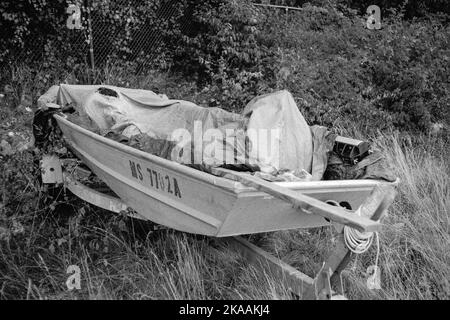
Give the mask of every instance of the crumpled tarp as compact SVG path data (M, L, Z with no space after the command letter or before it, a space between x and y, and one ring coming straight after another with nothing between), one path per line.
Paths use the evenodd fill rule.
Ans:
M173 100L150 91L97 85L93 86L63 84L58 87L53 87L37 101L41 107L55 102L61 106L72 105L77 112L76 116L69 117L70 120L88 129L137 147L143 150L183 164L192 165L201 169L202 165L235 168L241 167L274 175L279 171L310 172L312 159L312 139L309 127L299 111L291 94L286 91L280 91L255 98L249 102L242 115L225 111L219 108L203 108L191 102L180 100ZM190 139L174 134L180 130L189 135Z
M373 152L364 158L359 162L355 164L346 163L338 154L333 151L334 144L337 136L325 127L316 125L311 127L313 140L312 180L343 180L366 179L371 179L384 180L390 182L396 181L396 176L393 169L386 160L382 153L378 151Z
M45 116L47 108L72 107L77 113L68 116L70 120L83 127L107 137L155 155L209 172L208 168L221 166L229 169L251 171L261 178L270 181L296 181L358 179L382 179L388 181L395 181L396 177L384 158L380 153L373 153L354 165L347 164L332 150L337 135L322 126L308 126L290 93L284 90L256 97L248 103L242 114L233 113L217 108L203 108L191 102L180 100L173 100L148 90L132 89L109 86L63 85L51 87L38 101L38 105ZM175 139L174 132L180 129L186 130L191 139L183 142ZM218 136L213 135L204 140L207 130L215 130ZM39 130L33 130L39 135L46 136ZM266 138L261 140L261 132Z
M314 125L310 127L313 143L312 171L312 180L315 181L321 180L327 168L328 163L328 159L333 150L334 145L337 134L333 133L323 126Z
M353 165L345 163L336 153L332 152L330 153L326 170L323 176L323 180L343 180L366 179L371 179L384 180L390 182L396 181L396 176L393 169L382 154L381 152L377 151L367 156L359 162Z
M304 170L310 173L311 169L313 147L311 131L306 121L300 112L291 94L285 90L276 92L255 97L248 103L243 112L244 116L249 117L248 129L260 130L257 141L249 135L250 141L255 145L262 141L264 145L259 145L250 151L250 155L259 159L259 161L269 166L273 166L278 169L299 170ZM265 148L265 141L260 137L266 130L271 134L276 134L276 130L279 130L279 139L275 139L276 146L270 146L272 152L264 154L260 151Z

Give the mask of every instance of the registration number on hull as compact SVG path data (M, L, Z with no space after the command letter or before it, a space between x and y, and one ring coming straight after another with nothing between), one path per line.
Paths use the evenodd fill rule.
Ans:
M132 177L144 183L148 186L153 188L157 190L166 192L179 198L182 198L182 196L177 179L161 172L153 168L149 167L145 167L142 165L133 161L129 160L129 164Z

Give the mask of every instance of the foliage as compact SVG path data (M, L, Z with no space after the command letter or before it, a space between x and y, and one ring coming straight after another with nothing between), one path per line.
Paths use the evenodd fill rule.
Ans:
M441 1L430 1L419 7L415 1L378 4L389 9L389 15L383 16L382 30L367 30L364 17L348 7L363 8L352 1L314 1L310 4L300 1L282 2L289 5L302 5L302 11L289 11L253 6L250 1L220 0L197 1L184 0L175 4L170 1L137 1L131 7L124 1L93 0L92 7L95 58L100 71L85 70L88 63L86 9L80 1L84 19L82 31L68 30L65 26L67 2L61 0L56 2L20 0L15 7L8 0L0 5L3 17L0 21L7 31L0 45L4 50L3 60L13 56L31 57L32 48L44 48L33 66L30 59L25 59L34 83L45 87L72 74L78 84L104 80L98 73L120 64L130 73L137 72L143 75L151 69L170 70L198 83L199 91L212 96L203 104L238 111L255 95L277 89L288 89L293 93L310 123L329 125L348 125L355 117L363 130L389 128L393 126L403 130L428 131L434 123L449 123L449 37L448 15L431 15ZM14 72L2 72L0 82L16 88ZM42 89L17 92L16 105L23 94L42 94ZM410 11L423 18L405 19ZM42 74L46 75L43 79L35 78Z
M347 6L358 9L363 14L370 5L378 5L383 12L383 14L388 14L393 11L402 11L407 19L411 19L415 17L424 17L431 13L438 13L440 12L450 14L450 8L446 0L372 0L344 0L340 2Z
M0 66L12 62L25 62L28 66L32 64L69 70L90 64L89 45L89 16L92 21L93 45L97 65L102 65L111 60L132 60L141 65L147 63L155 56L155 50L164 51L163 40L177 32L180 28L176 26L177 20L183 7L182 3L177 3L166 1L133 1L133 6L127 1L115 1L95 0L89 1L90 6L85 5L89 2L78 0L74 1L62 0L55 1L37 0L20 0L16 1L3 1L0 5L0 26L3 31L0 37ZM69 15L66 11L70 4L76 4L81 9L81 29L67 29L67 23Z
M97 62L102 64L106 62L119 60L128 61L133 61L142 68L144 66L154 65L161 61L150 61L168 50L167 46L179 33L183 22L181 18L184 7L184 1L166 1L162 0L152 1L139 0L133 2L132 7L128 1L116 1L94 0L91 7L93 26L94 50L97 55Z
M84 30L77 32L66 28L66 20L68 16L65 12L69 3L65 0L52 1L40 0L20 0L16 1L1 1L0 6L0 26L3 31L0 36L0 66L14 61L24 63L30 67L43 68L62 68L69 71L77 63L84 63L86 59L86 43L87 35Z
M432 122L445 121L450 124L450 114L448 109L449 101L449 80L448 75L450 71L449 59L450 55L450 29L442 24L438 18L423 21L405 22L393 21L382 31L383 40L372 43L377 45L371 47L371 56L364 66L364 70L371 75L371 87L366 96L373 101L373 105L392 114L394 126L412 130L416 129L427 130Z
M176 48L175 59L175 65L189 72L195 73L202 77L207 77L206 81L215 78L219 80L221 75L235 76L241 71L255 72L268 53L261 40L261 34L255 26L258 10L247 1L239 2L231 0L210 0L199 5L195 1L188 4L187 9L188 17L191 21L192 27L188 32L182 33ZM182 61L181 65L177 65L177 61Z
M212 106L220 106L227 109L238 111L240 107L248 101L250 97L268 89L273 78L277 53L269 49L266 45L264 35L258 27L258 19L261 11L248 1L222 0L208 0L200 4L196 1L188 1L185 12L185 18L190 21L190 28L182 31L174 43L173 69L195 78L204 89L212 94L214 98L208 105Z
M307 5L299 12L292 12L286 18L284 12L267 15L261 24L266 28L261 32L266 35L266 40L281 52L278 63L277 84L291 91L297 99L299 105L309 121L330 126L349 125L356 120L363 130L396 128L413 131L417 130L428 131L434 122L443 122L448 124L450 120L448 107L449 93L448 66L450 29L441 16L431 16L421 20L403 21L401 14L393 15L384 21L382 30L370 30L365 28L365 19L355 14L342 14L334 4L319 8ZM288 20L284 23L279 23L283 18Z
M450 14L450 8L447 4L447 0L337 0L336 2L341 10L343 9L346 11L348 7L354 9L361 15L365 14L367 9L371 5L376 5L380 7L383 16L391 14L392 11L403 11L406 18L411 19L415 17L423 17L431 13L438 13L440 12ZM328 0L271 0L270 3L273 4L301 7L308 3L316 6L323 7L331 2ZM262 2L261 0L254 2Z

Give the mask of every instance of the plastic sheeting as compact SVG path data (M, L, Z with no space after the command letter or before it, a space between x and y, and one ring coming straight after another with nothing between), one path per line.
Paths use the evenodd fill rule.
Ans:
M312 169L312 180L321 180L327 168L328 162L328 158L332 153L335 141L337 135L329 131L326 127L322 126L315 125L310 127L313 139L313 146Z
M395 175L383 156L378 152L371 154L355 165L348 165L332 150L336 136L325 127L317 126L309 127L297 107L291 94L285 90L256 97L248 103L242 114L231 113L218 108L204 108L187 101L169 99L165 96L146 90L122 88L110 86L63 85L51 87L46 93L38 99L38 109L33 124L33 131L37 142L43 140L47 137L48 116L56 112L55 108L76 109L76 113L68 116L70 120L88 129L120 142L150 153L206 171L211 167L220 166L236 170L256 171L257 176L270 181L296 181L348 179L382 179L388 181L395 181Z
M258 147L251 150L250 155L258 158L260 162L268 167L274 167L278 169L285 169L294 171L303 169L308 172L311 172L313 146L311 131L306 121L300 112L291 94L287 90L277 92L256 97L248 103L243 112L244 116L249 117L248 129L258 131L257 140L254 135L249 135L250 141ZM266 132L270 139L269 143L262 137ZM261 152L267 147L270 152ZM272 145L272 140L276 145ZM278 137L272 137L277 135L278 130Z
M283 171L311 172L312 156L312 136L308 125L299 111L291 94L285 90L257 97L248 103L242 115L228 112L218 108L203 108L191 102L180 100L172 100L148 90L133 89L105 86L63 85L56 90L53 86L38 102L41 106L56 102L61 106L72 105L77 111L83 125L104 135L109 133L139 140L140 145L152 145L151 152L158 155L163 152L165 157L184 164L233 167L241 165L272 174ZM155 150L154 143L157 139L161 150ZM148 137L147 144L142 137Z
M337 154L333 152L329 155L328 164L323 176L324 180L339 180L370 179L384 180L390 182L394 182L397 178L391 165L386 160L384 156L378 151L376 151L366 157L356 164L352 165L344 163L342 159Z

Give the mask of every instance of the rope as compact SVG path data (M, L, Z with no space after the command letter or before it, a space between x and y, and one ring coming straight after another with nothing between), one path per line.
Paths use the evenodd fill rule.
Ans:
M367 251L370 247L372 245L374 236L376 237L377 250L375 262L375 269L378 270L378 264L380 252L380 247L379 236L378 232L361 232L348 226L344 226L344 241L348 249L352 252L356 254L361 254ZM340 206L339 202L332 200L328 200L327 203L336 206ZM360 215L360 211L358 210L354 213Z
M350 251L356 254L361 254L365 252L369 249L372 244L374 236L374 232L361 232L348 226L344 226L344 237L345 243ZM378 233L375 233L377 239L377 243L379 243L378 238ZM360 215L360 211L358 210L354 213Z
M372 246L374 235L376 239L377 249L375 263L375 274L378 269L378 264L380 252L380 247L379 236L378 232L361 232L348 226L344 226L344 240L346 245L350 251L356 254L361 254L367 251L370 248L371 244ZM356 213L360 215L359 209Z
M361 254L367 251L371 245L373 241L373 233L360 232L352 228L345 226L344 229L344 237L345 243L350 251L356 254Z
M361 232L348 226L344 226L343 233L344 240L345 244L350 251L356 254L360 254L364 253L369 249L373 242L374 236L376 239L377 250L374 268L374 274L370 277L376 277L376 275L379 271L378 265L380 253L380 243L379 236L378 232ZM327 200L326 203L330 205L341 207L340 203L334 200ZM342 276L342 272L339 273L340 281L340 286L341 294L343 294L344 290L343 280ZM361 215L360 208L354 213ZM356 265L356 258L355 260L354 268Z

